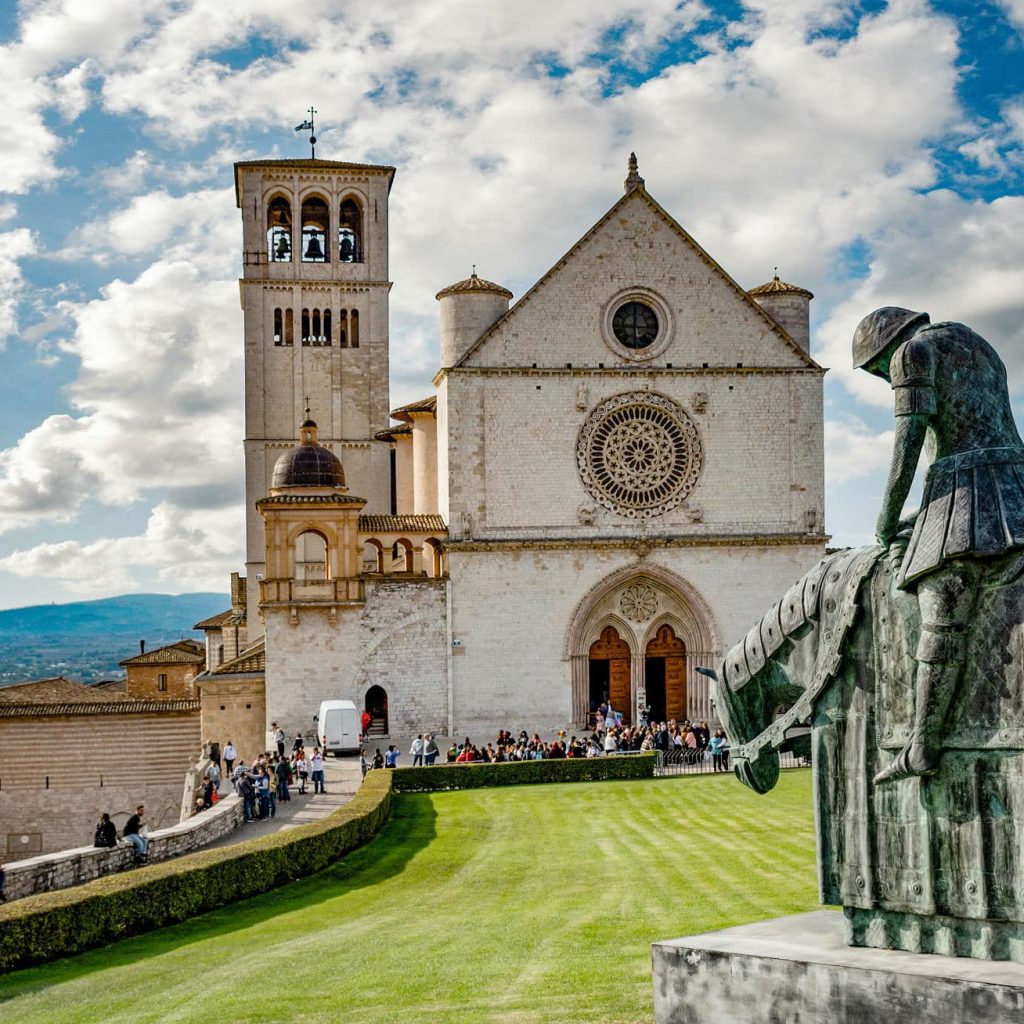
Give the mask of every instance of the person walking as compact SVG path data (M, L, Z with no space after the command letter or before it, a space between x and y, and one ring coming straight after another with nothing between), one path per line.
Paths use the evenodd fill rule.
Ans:
M423 766L424 746L424 742L422 734L418 734L416 738L412 743L410 753L413 758L413 767L419 766Z
M427 734L425 741L424 758L425 765L432 766L440 753L438 745L437 745L433 734Z
M372 722L372 715L367 710L363 710L361 717L361 739L364 740L367 738L369 726Z
M136 865L145 864L148 858L148 827L144 820L144 805L139 805L133 815L129 817L122 832L123 838L135 848L134 861Z
M260 767L256 782L256 790L258 802L258 818L263 821L270 816L270 797L271 793L270 780L266 768Z
M211 763L207 769L206 776L214 792L219 793L221 778L221 773L219 765L215 762L211 761Z
M311 760L312 778L314 785L314 794L321 793L325 793L324 778L324 761L323 756L319 748L315 748Z
M256 812L256 791L252 780L246 772L240 776L237 781L237 791L243 802L243 816L245 823L251 823L255 820Z
M279 757L284 755L285 741L286 737L284 731L280 728L276 722L273 722L271 727L273 731L273 737Z
M229 739L223 750L223 759L227 775L232 776L234 763L237 757L237 752L231 740Z
M305 795L306 789L306 783L308 776L308 762L306 758L304 748L300 748L296 753L295 758L295 771L299 779L299 787L298 791L300 795Z
M277 794L278 799L284 802L290 802L290 797L288 785L291 777L291 769L289 761L283 757L278 763L276 768Z

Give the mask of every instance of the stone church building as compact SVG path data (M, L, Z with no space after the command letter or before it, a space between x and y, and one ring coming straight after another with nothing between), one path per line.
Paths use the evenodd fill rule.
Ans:
M474 275L438 291L442 356L430 396L391 412L389 404L388 205L395 169L307 158L237 163L236 193L243 220L247 578L233 588L234 647L197 680L203 693L218 694L217 679L230 679L236 697L291 732L310 730L321 699L346 698L371 711L381 732L484 736L500 728L581 729L602 699L634 721L641 703L657 718L714 719L706 681L695 669L713 663L823 551L823 370L809 354L808 291L778 280L746 291L649 194L632 158L623 196L515 303L509 290ZM227 635L210 619L207 650L224 652Z

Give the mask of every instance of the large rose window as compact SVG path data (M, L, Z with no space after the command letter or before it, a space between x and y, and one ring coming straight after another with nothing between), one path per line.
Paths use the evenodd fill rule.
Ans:
M632 392L611 398L600 404L588 418L580 432L577 444L577 463L583 483L596 500L604 507L629 518L644 518L662 514L678 505L693 488L701 470L702 454L700 439L694 424L676 404L666 397L648 392Z

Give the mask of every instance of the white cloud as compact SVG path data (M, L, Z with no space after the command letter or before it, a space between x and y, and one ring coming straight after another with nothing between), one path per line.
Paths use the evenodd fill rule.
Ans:
M1018 28L1024 29L1024 0L998 0L999 4L1003 9L1008 19Z
M871 477L888 470L894 442L894 431L874 432L862 421L855 417L827 418L824 431L826 479L829 484L839 484L854 480Z
M25 288L25 282L18 260L35 252L36 246L31 232L26 228L18 228L11 231L0 233L0 350L5 346L7 338L16 332L18 324L17 307L18 301Z
M893 305L929 312L932 321L953 320L965 322L992 343L1007 364L1012 391L1024 389L1024 196L1005 196L991 202L967 200L945 189L906 197L901 209L893 209L893 220L870 239L874 254L868 276L856 286L848 298L838 303L819 332L819 358L857 399L875 406L891 406L892 398L887 384L851 367L850 346L854 329L861 318L880 306Z
M156 491L171 496L207 490L216 495L237 486L240 475L239 441L242 435L241 315L238 308L233 251L218 225L223 216L221 192L174 198L162 194L135 202L90 229L110 253L133 254L143 249L165 253L131 281L113 280L96 299L84 303L62 302L57 311L74 325L74 333L60 348L80 361L79 374L67 392L76 414L50 417L0 455L0 533L43 520L70 521L86 500L122 507Z
M190 510L164 500L152 510L144 533L138 536L104 538L90 542L68 541L40 544L28 549L15 551L0 560L0 569L21 577L54 579L72 593L85 596L138 590L139 569L154 575L167 591L223 590L226 575L242 561L243 513L241 505L211 510Z

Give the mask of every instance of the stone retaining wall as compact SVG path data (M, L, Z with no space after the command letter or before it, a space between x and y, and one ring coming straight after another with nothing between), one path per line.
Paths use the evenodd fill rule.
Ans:
M133 864L134 848L120 839L117 848L80 847L4 864L6 875L4 894L10 900L44 892L67 888L130 868ZM150 833L148 854L150 863L166 860L201 848L233 831L243 821L243 803L237 795L232 794L223 798L212 808L175 825Z

